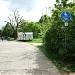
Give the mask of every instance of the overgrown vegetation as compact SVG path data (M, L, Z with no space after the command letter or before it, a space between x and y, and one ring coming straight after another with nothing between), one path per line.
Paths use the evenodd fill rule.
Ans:
M47 58L53 62L61 73L67 72L65 73L75 72L75 63L73 62L65 62L61 61L60 56L58 54L54 54L51 52L48 53L46 50L45 46L44 45L38 46L37 46L40 50L42 52L46 55Z
M75 9L74 2L72 3L73 2L69 3L67 1L69 0L57 0L57 3L55 5L55 9L52 10L52 15L51 22L52 24L49 30L46 32L45 37L44 44L45 42L45 50L49 58L51 58L53 62L57 65L60 70L62 70L62 69L66 71L71 71L75 72L75 64L74 66L75 60L75 12L73 12ZM67 27L64 26L64 22L61 21L60 16L60 15L63 11L67 11L71 13L72 15L71 21L69 22L69 26Z

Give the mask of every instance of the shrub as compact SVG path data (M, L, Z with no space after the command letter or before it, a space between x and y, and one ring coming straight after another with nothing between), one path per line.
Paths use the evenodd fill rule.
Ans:
M61 60L62 59L64 61L70 61L71 59L71 61L75 59L75 29L74 31L75 26L63 27L65 26L52 25L54 26L50 26L52 27L46 32L45 38L45 42L44 40L45 44L45 47L47 52L57 56L58 54L58 58L59 56Z

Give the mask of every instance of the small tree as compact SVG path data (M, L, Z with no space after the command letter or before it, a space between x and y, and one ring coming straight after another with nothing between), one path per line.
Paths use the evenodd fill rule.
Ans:
M51 19L50 16L46 15L45 15L41 16L41 17L39 21L39 22L41 33L40 32L41 37L45 37L44 36L46 32L50 27L51 23Z
M2 28L2 35L5 36L13 37L13 30L9 23L7 21L7 24L3 27Z

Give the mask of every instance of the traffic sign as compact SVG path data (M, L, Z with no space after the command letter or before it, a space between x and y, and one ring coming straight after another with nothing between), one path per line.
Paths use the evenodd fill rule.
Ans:
M69 12L65 11L61 13L61 17L62 21L67 22L69 22L71 17L71 14Z

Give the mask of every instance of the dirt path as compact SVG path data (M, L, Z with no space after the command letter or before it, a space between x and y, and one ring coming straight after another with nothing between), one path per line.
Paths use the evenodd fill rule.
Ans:
M34 46L27 43L21 42L17 42L9 41L11 42L7 41L0 41L0 75L60 75L60 74L58 70L56 68L52 63L52 62L47 59L43 54L44 53L42 53Z

